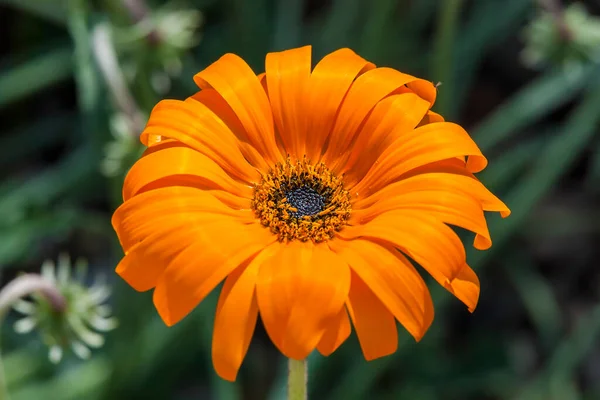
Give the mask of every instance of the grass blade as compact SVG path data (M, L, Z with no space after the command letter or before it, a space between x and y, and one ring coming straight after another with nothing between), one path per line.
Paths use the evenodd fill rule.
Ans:
M568 384L572 375L583 360L596 345L600 336L600 305L598 305L585 316L580 318L579 322L571 334L557 347L548 364L545 370L541 372L535 380L522 390L516 400L543 400L563 397L553 397L553 394L558 392L557 389Z
M70 77L72 73L73 66L72 59L72 51L70 47L61 47L37 56L21 64L0 72L0 108L14 102L22 99L45 88Z
M474 138L483 151L488 151L499 143L553 110L573 99L586 86L590 83L590 79L600 71L600 67L590 65L571 75L566 75L562 69L557 69L546 74L534 81L512 97L509 101L497 108L493 114L483 120L472 132Z
M600 114L597 110L600 99L600 86L596 86L587 95L580 104L572 113L562 128L562 134L554 138L550 142L540 154L535 155L535 165L507 195L504 199L506 203L512 210L512 215L505 220L500 221L496 218L490 218L489 228L494 240L494 247L484 252L475 252L469 247L468 256L472 265L479 266L497 252L520 226L526 221L535 205L549 192L567 169L587 147L596 132L597 125L600 121Z

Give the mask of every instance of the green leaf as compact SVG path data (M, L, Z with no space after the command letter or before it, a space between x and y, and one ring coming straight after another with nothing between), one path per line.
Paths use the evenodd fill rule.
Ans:
M65 113L61 113L46 117L32 121L24 127L19 127L13 131L4 133L0 140L0 168L5 168L21 159L35 154L47 147L55 145L64 140L67 135L73 131L75 117L71 114Z
M70 190L88 179L96 171L96 165L92 161L89 147L83 147L76 150L54 167L45 170L34 177L24 182L5 181L0 188L0 225L3 230L8 226L17 223L31 211L44 209L59 198L63 197Z
M37 242L45 238L51 237L55 240L71 231L71 230L78 222L76 213L71 210L64 211L55 211L52 213L38 218L28 219L20 223L9 228L3 228L0 234L0 270L13 263L24 260L29 256L35 253L31 250L36 247Z
M36 375L42 367L42 363L40 361L40 357L29 349L18 349L2 355L2 362L4 366L5 382L10 389L27 383L36 378Z
M19 65L14 66L6 70L0 71L0 108L5 106L11 103L22 99L45 88L70 77L72 73L73 64L72 61L72 51L70 47L61 47L37 56Z
M562 331L562 317L561 310L552 287L543 276L536 271L534 262L528 254L517 249L508 253L504 260L505 269L511 281L522 300L531 320L535 326L542 345L548 350L553 349L561 335Z
M561 128L562 134L552 139L541 152L532 156L535 160L535 167L528 171L515 186L505 197L504 201L512 211L511 216L503 221L497 218L491 218L488 224L495 246L484 252L476 252L468 248L468 258L472 265L479 266L501 249L508 240L526 221L533 209L542 198L553 189L554 185L587 147L596 132L596 127L600 119L600 115L597 111L600 100L600 86L595 86L584 98Z
M552 138L558 135L557 129L550 129L542 132L533 138L526 141L521 142L514 146L489 159L489 166L477 176L487 187L494 192L507 186L514 181L527 165L531 164L532 160L532 154L537 154L543 149L543 145L548 141L548 138Z
M59 25L64 25L66 21L66 13L64 7L64 3L61 1L39 0L0 0L0 5L4 4L21 10L23 11L48 20Z
M67 369L62 373L46 381L32 383L11 393L11 400L18 400L48 399L51 393L52 400L95 400L101 398L103 385L106 383L110 376L110 370L111 366L108 359L101 357L96 357L92 359L80 364L75 368L71 368Z
M597 305L587 313L589 314L579 317L579 321L572 333L559 344L551 357L544 370L532 382L522 389L516 400L534 400L561 399L564 397L557 397L552 395L558 392L562 386L568 385L577 369L580 364L598 344L600 336L600 305Z
M453 78L456 83L453 87L452 97L453 101L449 105L449 114L451 118L459 114L463 106L467 106L464 101L472 86L474 79L478 76L477 70L485 55L494 50L494 48L518 29L527 17L529 12L533 7L533 2L518 0L504 0L502 7L502 12L498 12L498 3L494 0L481 0L474 3L469 17L457 40L455 61L453 72ZM440 88L440 92L447 90L445 85Z
M430 71L432 79L436 82L441 82L445 85L444 90L440 90L436 102L436 110L443 115L448 115L449 106L454 100L455 82L452 78L452 68L454 64L454 55L455 37L458 30L459 18L463 4L463 0L445 0L441 5L439 12L436 31L433 45L434 49Z
M562 69L557 69L546 74L531 83L521 90L493 112L490 116L484 119L472 132L474 138L484 152L494 148L497 144L531 124L560 106L571 100L580 93L583 88L589 85L591 79L600 72L600 67L594 66L583 67L577 74L566 75Z

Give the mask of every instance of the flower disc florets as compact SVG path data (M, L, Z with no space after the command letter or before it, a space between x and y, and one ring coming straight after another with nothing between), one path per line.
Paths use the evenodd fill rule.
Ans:
M338 177L327 168L323 162L313 165L305 158L294 163L288 157L284 163L279 163L267 174L263 176L261 182L255 186L252 207L262 224L270 228L272 232L278 235L281 241L295 240L321 242L332 238L347 222L350 216L351 206L351 200L349 192L344 189L342 177Z

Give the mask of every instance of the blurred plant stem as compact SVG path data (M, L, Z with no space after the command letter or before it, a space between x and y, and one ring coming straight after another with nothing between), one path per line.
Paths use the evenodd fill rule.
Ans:
M14 279L6 285L0 291L0 327L8 311L15 302L23 297L34 293L38 293L45 297L52 309L57 312L63 311L66 306L66 300L55 285L40 275L36 274L24 274ZM9 400L9 395L6 384L2 359L0 353L0 400Z
M431 72L433 78L444 85L439 92L436 103L436 111L447 116L450 108L450 103L454 94L453 63L454 44L457 31L459 16L463 4L463 0L446 0L443 4L438 17L437 29L434 40L434 54L432 59Z
M97 80L93 62L92 45L87 22L88 8L87 2L82 0L69 0L67 3L68 17L68 25L71 36L75 46L74 52L75 60L75 76L78 92L78 100L79 106L84 118L84 129L91 134L99 125L97 112L100 87Z
M96 62L111 94L115 103L119 109L127 118L129 129L137 135L144 129L144 121L138 106L127 85L126 81L119 64L109 28L108 24L99 24L92 30L93 51Z
M295 360L289 357L288 364L288 400L307 400L307 360Z

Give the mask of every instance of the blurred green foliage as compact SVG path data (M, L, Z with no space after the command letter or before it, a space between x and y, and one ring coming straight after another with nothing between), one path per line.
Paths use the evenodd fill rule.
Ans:
M227 52L239 53L259 73L264 67L265 52L312 43L314 59L345 45L379 65L388 65L442 84L435 110L467 126L491 162L480 178L510 206L514 213L508 220L489 219L494 246L487 252L468 251L469 262L481 276L482 291L479 309L472 316L446 292L431 285L437 312L433 326L419 345L401 331L401 347L394 356L366 363L353 337L328 359L313 354L310 360L310 394L315 399L510 399L571 400L600 398L600 278L597 266L600 238L600 90L597 39L577 33L578 43L555 35L564 22L560 1L504 0L190 0L183 2L123 0L0 0L0 201L0 269L4 282L23 270L36 271L43 260L63 250L88 258L93 269L107 272L115 289L112 304L121 327L107 335L107 345L85 363L70 357L58 366L51 365L36 336L16 336L6 323L2 333L5 371L13 400L175 399L284 399L286 366L260 326L236 384L221 381L211 369L210 350L215 293L179 325L167 329L154 313L150 294L137 294L111 273L121 254L109 224L112 211L120 204L120 189L125 172L142 151L136 137L155 103L164 97L183 98L196 91L191 76ZM519 62L523 49L544 56L558 39L562 48L585 42L588 56L573 66L553 52L545 67L535 73ZM600 13L599 4L590 1L586 12Z

